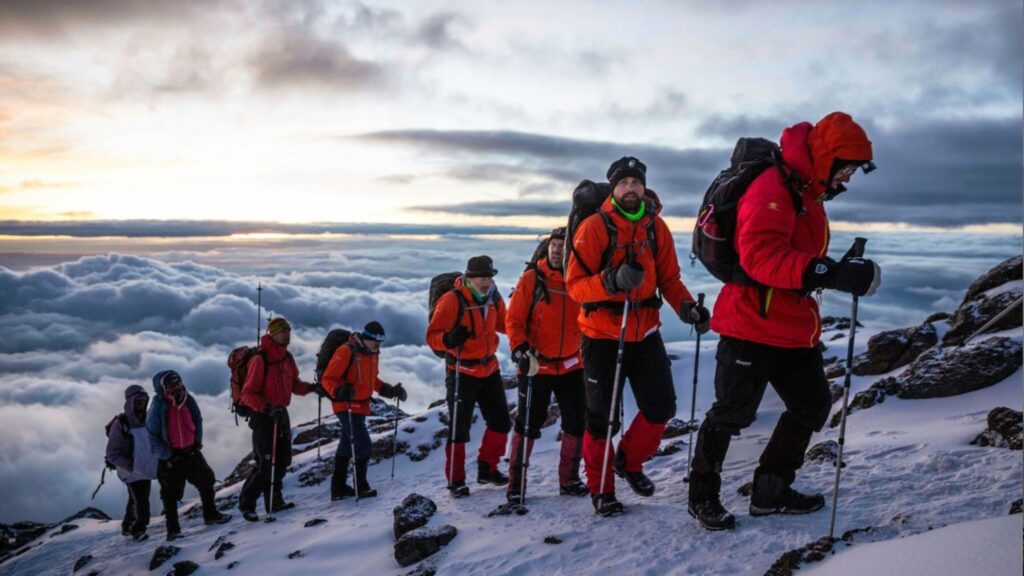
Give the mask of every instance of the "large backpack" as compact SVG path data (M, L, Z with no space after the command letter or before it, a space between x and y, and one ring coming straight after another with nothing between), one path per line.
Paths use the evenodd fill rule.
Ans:
M251 409L241 402L242 389L247 377L248 364L252 357L258 354L262 355L266 366L266 356L261 348L254 346L242 346L233 350L229 355L227 365L230 370L231 410L236 416L236 426L238 415L247 418L251 415Z
M563 269L567 270L570 257L575 254L578 262L589 275L596 274L608 266L616 248L617 230L613 220L599 208L612 192L608 183L596 183L585 178L578 184L573 193L571 210L566 228L566 248L563 258ZM575 234L581 223L593 214L599 214L606 228L609 240L597 270L590 270L577 253L574 246ZM647 242L656 258L658 249L655 227L651 218L647 227ZM648 189L649 194L653 192Z
M348 342L352 334L349 330L339 328L329 331L322 341L317 357L317 361L315 371L316 382L322 384L322 378L333 356L338 348ZM350 368L355 358L354 353L345 372Z
M128 420L126 414L122 412L110 419L104 427L106 437L109 438L110 431L115 422L119 423L122 434L125 440L125 447L122 451L128 453L132 458L134 455L134 437L131 432ZM117 467L113 463L105 458L104 461L107 469L113 470Z
M698 259L714 277L725 283L761 286L741 268L734 242L738 203L754 180L765 171L773 167L779 170L785 184L791 195L797 214L803 213L803 203L793 180L795 176L783 167L780 148L774 142L761 138L739 138L730 159L730 167L720 172L706 192L698 213L693 233L691 261Z

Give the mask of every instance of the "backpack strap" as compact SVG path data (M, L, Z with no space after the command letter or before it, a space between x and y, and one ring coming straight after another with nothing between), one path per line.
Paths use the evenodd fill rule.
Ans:
M116 418L120 424L122 433L126 436L130 436L130 426L126 414L124 412L117 414Z
M535 309L538 303L542 300L546 302L550 302L550 295L547 286L547 281L545 276L537 267L533 268L535 275L535 285L527 316L527 323L532 317Z
M355 362L356 356L359 352L356 347L352 345L348 342L346 342L341 346L348 346L352 352L348 364L342 374L343 379L348 373L351 369ZM345 382L349 384L349 382Z

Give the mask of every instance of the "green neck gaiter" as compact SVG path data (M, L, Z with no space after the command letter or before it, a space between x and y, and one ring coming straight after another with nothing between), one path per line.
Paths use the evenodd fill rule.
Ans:
M631 222L636 222L644 217L646 210L646 202L641 201L639 209L633 213L628 212L618 205L613 197L612 203L619 212Z
M483 303L486 299L489 293L482 293L477 291L471 284L467 283L467 286L477 303Z

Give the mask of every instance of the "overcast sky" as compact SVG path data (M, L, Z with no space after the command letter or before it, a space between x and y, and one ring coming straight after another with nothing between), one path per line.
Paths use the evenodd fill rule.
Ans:
M660 192L669 215L692 218L700 197L739 135L777 136L788 125L844 109L869 129L880 170L855 179L851 192L829 207L836 221L948 227L1021 223L1022 3L1013 1L789 2L389 2L193 0L8 0L0 4L0 221L0 232L25 233L10 221L195 219L301 223L313 221L541 228L561 219L574 182L602 177L609 162L628 152L649 165L649 185Z

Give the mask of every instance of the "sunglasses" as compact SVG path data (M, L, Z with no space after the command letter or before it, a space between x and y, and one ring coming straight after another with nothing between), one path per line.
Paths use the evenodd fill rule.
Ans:
M852 177L858 168L862 169L863 173L867 174L875 170L877 167L872 161L868 161L861 164L848 164L836 172L836 176L848 177Z

